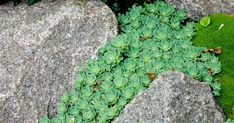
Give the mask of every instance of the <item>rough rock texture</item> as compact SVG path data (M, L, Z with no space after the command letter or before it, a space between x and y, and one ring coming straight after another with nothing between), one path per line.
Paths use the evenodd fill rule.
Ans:
M220 109L216 104L211 92L210 88L207 84L199 82L189 77L188 77L181 73L175 72L162 73L155 81L154 80L148 89L140 93L125 107L123 111L120 115L113 123L223 123L223 114Z
M60 95L70 88L75 76L78 67L86 62L89 57L95 57L95 53L98 48L117 34L117 22L115 16L109 8L99 1L86 1L86 3L82 3L77 0L43 0L28 8L26 4L21 4L15 7L10 3L0 6L0 123L34 123L38 122L38 117L45 115L50 117L54 115L55 111L54 109Z
M229 14L234 12L234 0L165 0L166 2L171 4L175 6L177 8L183 9L188 13L188 17L195 20L199 20L201 17L206 16L209 14L216 13L229 13Z

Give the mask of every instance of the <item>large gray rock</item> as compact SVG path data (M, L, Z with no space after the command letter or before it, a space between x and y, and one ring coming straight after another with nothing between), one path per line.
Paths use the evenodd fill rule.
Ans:
M10 3L0 6L0 123L34 123L38 122L38 117L43 116L41 115L52 117L55 113L54 109L57 103L59 96L71 87L75 77L78 66L82 65L91 57L95 57L95 53L99 47L112 38L117 34L117 22L115 16L109 8L99 1L87 1L83 3L76 0L44 0L28 8L26 4L21 4L15 7Z
M216 13L229 13L229 14L234 12L234 0L165 0L166 2L171 4L178 8L185 10L187 13L189 18L196 20L199 20L201 17L206 16L209 14Z
M199 82L189 77L188 77L181 73L175 72L167 72L169 73L164 73L160 75L156 80L152 82L149 88L145 91L141 92L125 107L123 111L118 118L115 119L113 123L223 123L224 117L223 119L223 114L219 107L216 103L211 93L210 87L207 84Z

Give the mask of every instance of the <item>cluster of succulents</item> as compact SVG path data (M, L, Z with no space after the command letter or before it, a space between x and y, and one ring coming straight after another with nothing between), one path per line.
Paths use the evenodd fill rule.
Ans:
M97 59L90 59L86 66L80 68L72 90L68 93L66 93L60 98L60 102L57 106L57 114L53 119L42 118L40 123L80 123L85 122L96 123L104 123L112 121L120 112L129 101L139 92L147 88L152 81L156 78L159 73L166 71L179 71L187 74L198 80L206 82L211 85L214 95L219 95L220 85L214 81L212 75L220 72L220 62L213 54L202 52L207 49L204 47L194 47L190 41L195 33L194 30L194 23L189 23L185 26L181 26L181 22L186 18L186 14L182 11L176 10L171 6L162 2L158 2L153 4L147 4L143 7L139 6L133 6L130 11L123 15L119 15L118 20L119 20L122 32L98 51L98 55Z

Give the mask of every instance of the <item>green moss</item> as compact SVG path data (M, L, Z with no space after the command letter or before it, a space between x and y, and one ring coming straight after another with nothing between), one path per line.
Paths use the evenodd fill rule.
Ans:
M196 46L205 46L208 48L214 48L221 47L222 53L219 57L221 61L222 65L222 70L221 74L217 75L216 78L217 79L221 82L221 96L217 98L217 99L224 111L225 115L229 118L234 119L234 67L234 17L231 17L227 15L221 14L216 14L208 16L211 18L211 24L206 28L202 27L199 23L196 26L197 33L195 38L192 43ZM219 29L222 24L224 25Z

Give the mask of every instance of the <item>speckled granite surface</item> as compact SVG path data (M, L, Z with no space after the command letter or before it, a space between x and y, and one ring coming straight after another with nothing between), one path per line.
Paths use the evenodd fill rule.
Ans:
M227 13L229 14L234 12L234 0L165 0L166 2L171 4L177 8L179 8L185 10L190 18L195 20L199 20L200 18L209 14L216 13Z
M117 34L117 22L115 16L109 8L101 2L95 1L88 1L84 4L77 3L77 0L43 0L29 7L25 4L21 4L15 7L13 7L11 3L0 6L0 90L0 123L36 123L41 115L53 116L55 112L54 109L57 103L59 97L62 93L70 88L75 77L78 66L83 64L91 57L95 57L95 53L99 47L112 38Z
M148 89L139 93L123 110L119 117L114 120L113 123L224 123L224 116L222 111L215 101L211 92L210 86L206 84L193 79L187 76L182 73L176 72L166 72L159 75L157 79L153 81Z

